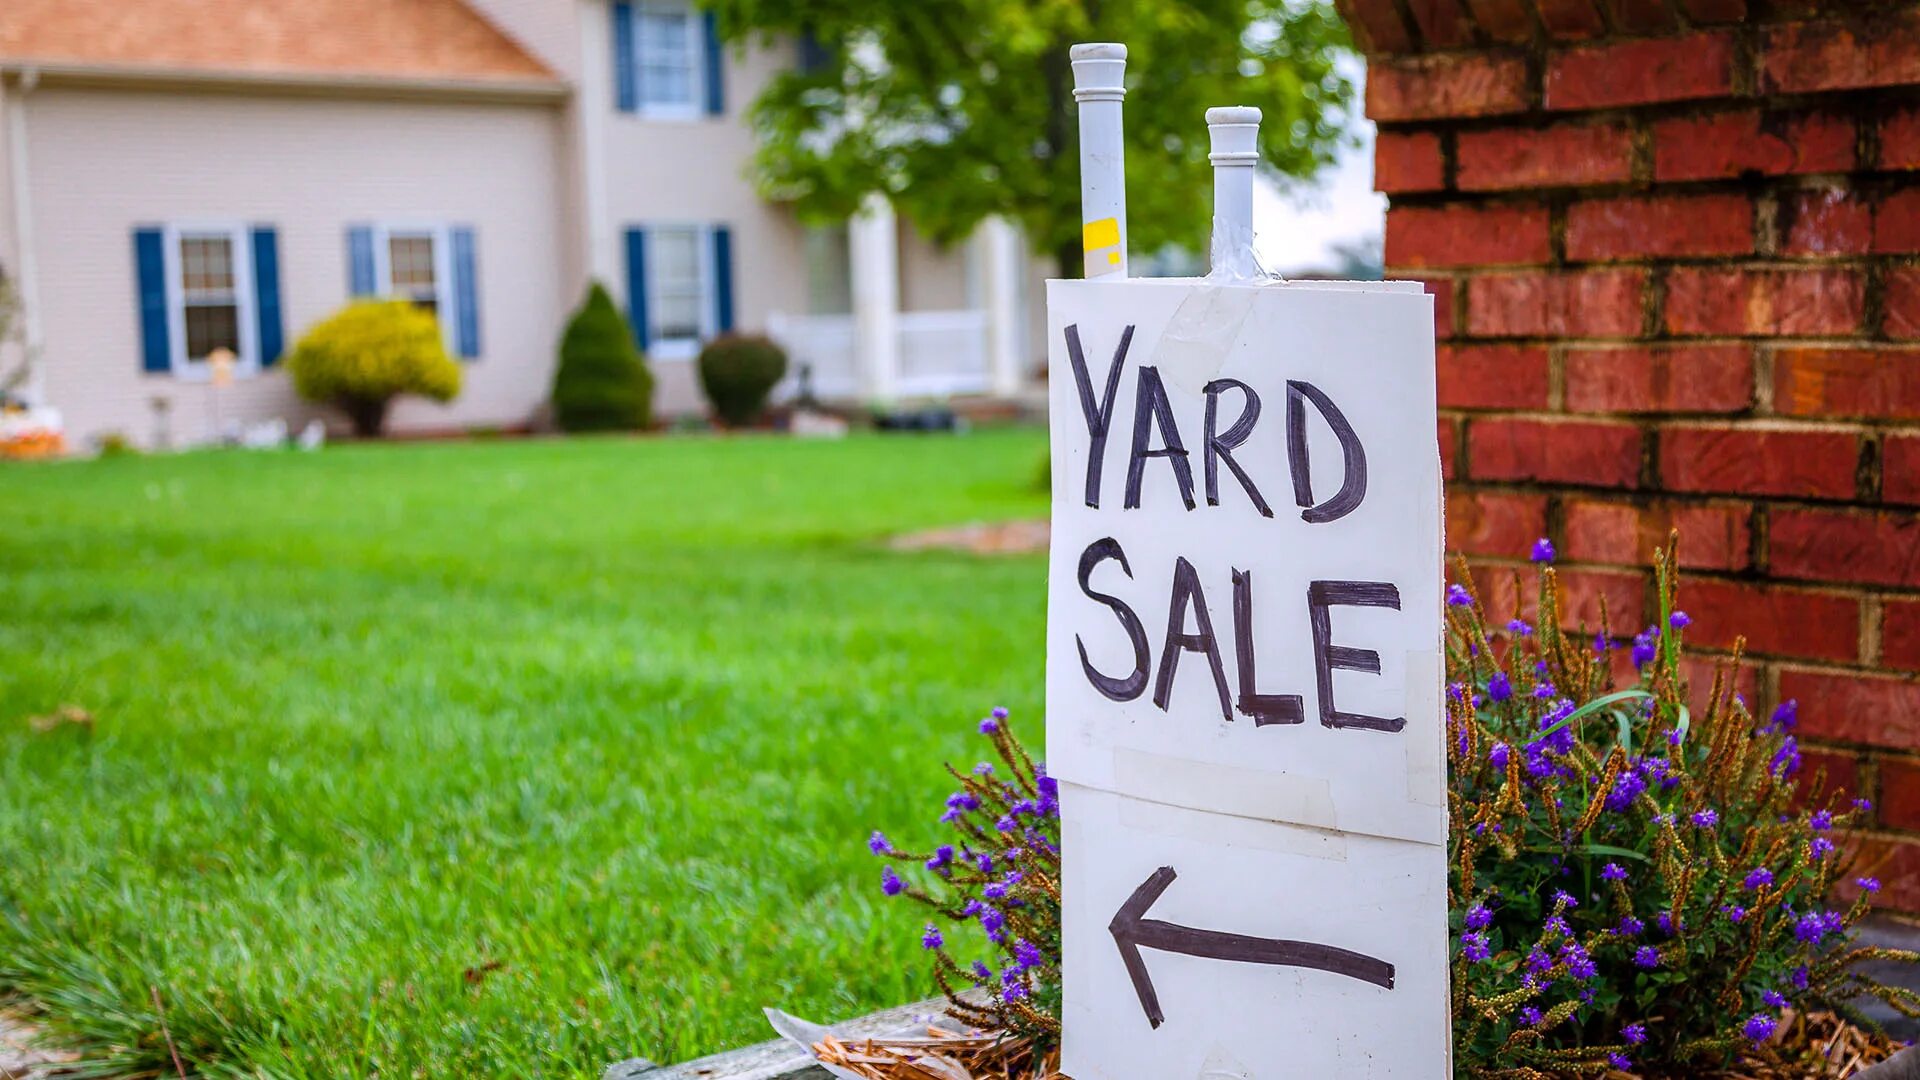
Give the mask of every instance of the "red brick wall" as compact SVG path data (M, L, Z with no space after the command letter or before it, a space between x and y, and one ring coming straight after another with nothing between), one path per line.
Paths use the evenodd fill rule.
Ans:
M1449 543L1488 567L1520 563L1535 536L1552 538L1577 610L1591 616L1603 594L1617 632L1646 625L1651 586L1643 565L1671 526L1680 526L1691 643L1723 649L1744 633L1754 662L1749 691L1759 710L1796 697L1814 763L1878 805L1867 839L1894 906L1920 912L1920 608L1920 171L1920 44L1920 5L1856 0L1340 0L1370 62L1367 111L1378 123L1377 186L1392 197L1385 244L1390 276L1425 278L1437 299L1441 444L1449 478Z

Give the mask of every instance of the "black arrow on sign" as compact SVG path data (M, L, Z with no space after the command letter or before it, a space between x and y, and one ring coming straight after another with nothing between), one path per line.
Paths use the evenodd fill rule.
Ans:
M1138 998L1153 1029L1165 1019L1140 951L1142 947L1210 959L1314 969L1354 978L1390 990L1394 987L1395 965L1359 953L1316 943L1203 930L1143 917L1177 876L1172 867L1161 867L1146 879L1121 906L1109 925Z

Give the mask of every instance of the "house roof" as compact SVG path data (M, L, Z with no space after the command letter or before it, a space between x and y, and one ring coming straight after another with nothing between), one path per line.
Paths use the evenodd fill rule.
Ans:
M406 83L557 89L563 85L553 72L461 0L0 0L0 65L18 67L33 64L58 70L313 83Z

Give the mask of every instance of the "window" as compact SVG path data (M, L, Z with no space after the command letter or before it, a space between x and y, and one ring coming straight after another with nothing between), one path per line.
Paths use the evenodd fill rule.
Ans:
M852 311L851 280L851 266L848 229L843 223L838 225L809 227L804 235L803 252L806 268L810 314L846 314Z
M235 246L230 236L186 234L180 237L180 287L185 334L185 358L190 362L203 362L216 350L225 349L238 356L241 350L239 293L235 273Z
M648 309L651 323L649 337L655 352L665 358L693 354L706 331L708 303L705 231L698 226L655 226L648 231L653 245L650 270L651 297Z
M703 43L701 23L689 4L672 0L648 0L635 6L635 43L640 105L645 111L665 114L694 115L700 100Z
M394 231L389 233L387 242L389 286L385 294L411 301L414 305L437 315L439 306L439 276L436 257L437 237L434 231Z
M258 369L252 313L254 306L254 284L247 230L236 226L180 226L165 229L166 294L170 311L172 369L175 374L206 376L209 356L224 348L235 357L235 374L249 374Z

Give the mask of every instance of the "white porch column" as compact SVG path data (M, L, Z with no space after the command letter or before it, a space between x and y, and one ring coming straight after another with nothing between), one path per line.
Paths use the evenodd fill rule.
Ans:
M987 347L991 393L997 396L1008 397L1020 392L1026 380L1024 332L1020 317L1019 288L1021 265L1020 235L1011 221L995 216L983 222L980 249L983 260L983 289L987 320Z
M879 402L891 402L896 390L899 355L898 311L899 307L898 241L895 212L885 194L869 193L861 209L849 223L849 253L854 333L854 358L864 397Z

